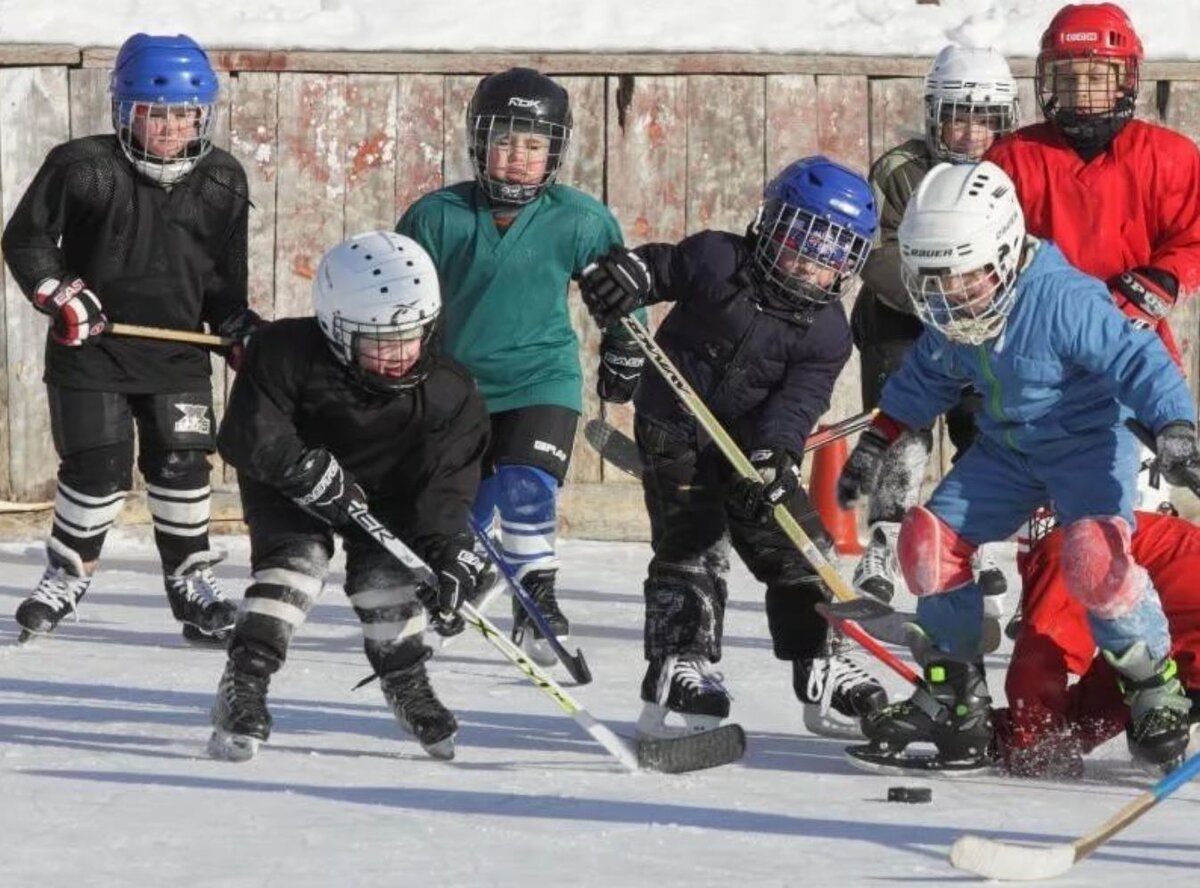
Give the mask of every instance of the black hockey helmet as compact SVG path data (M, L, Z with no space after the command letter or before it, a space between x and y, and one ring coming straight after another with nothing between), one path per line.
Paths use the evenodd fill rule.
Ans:
M536 199L557 177L570 138L572 119L568 91L550 78L533 69L519 67L486 76L479 83L467 109L468 150L478 183L493 202L511 205L524 205ZM515 168L515 175L496 176L489 173L489 152L498 148ZM520 181L528 169L540 167L544 160L544 172L534 181Z

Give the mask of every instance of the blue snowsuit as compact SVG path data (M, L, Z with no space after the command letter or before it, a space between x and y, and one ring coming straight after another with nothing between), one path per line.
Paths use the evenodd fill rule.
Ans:
M1050 503L1064 525L1089 517L1120 516L1134 527L1132 508L1139 460L1139 444L1123 423L1132 416L1154 433L1170 421L1196 422L1196 411L1186 382L1155 333L1134 328L1113 303L1104 283L1072 267L1052 242L1029 240L1035 255L1018 278L1014 307L999 337L978 346L955 343L928 327L882 392L881 411L912 428L925 428L956 402L968 382L983 394L983 408L977 417L980 436L938 486L925 506L969 543L977 544L1009 538L1037 506ZM973 582L945 594L923 597L918 606L918 621L939 647L953 653L970 653L978 644L982 598ZM1098 646L1119 653L1144 638L1153 654L1162 655L1169 649L1169 634L1155 593L1149 587L1134 611L1116 619L1090 618Z

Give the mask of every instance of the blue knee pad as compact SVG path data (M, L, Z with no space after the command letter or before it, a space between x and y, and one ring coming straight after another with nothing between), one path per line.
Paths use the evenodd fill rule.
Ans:
M947 592L924 596L918 599L916 614L918 623L937 648L954 656L971 659L979 655L982 638L983 596L977 583L972 582Z
M472 511L476 522L485 529L491 529L495 515L499 513L501 549L506 561L522 574L529 569L551 569L559 566L555 551L558 482L551 474L537 467L518 465L504 465L481 483Z

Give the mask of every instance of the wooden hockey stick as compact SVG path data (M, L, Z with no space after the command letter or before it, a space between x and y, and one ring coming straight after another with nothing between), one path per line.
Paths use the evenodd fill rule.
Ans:
M236 344L236 339L191 331L120 323L108 324L107 332L114 335L169 341L182 342L214 348L226 348Z
M989 879L1016 881L1029 881L1052 878L1066 873L1073 865L1091 854L1111 838L1141 817L1157 804L1200 773L1200 753L1196 753L1148 790L1144 791L1094 831L1070 843L1038 846L1005 842L969 834L958 837L949 853L950 863L955 867Z
M625 316L621 322L679 398L726 457L740 476L748 480L762 480L748 458L699 397L642 324L633 316ZM816 570L836 598L841 602L854 602L852 612L843 611L841 615L860 620L882 616L893 611L888 605L859 595L845 582L784 505L774 506L773 517L790 540Z

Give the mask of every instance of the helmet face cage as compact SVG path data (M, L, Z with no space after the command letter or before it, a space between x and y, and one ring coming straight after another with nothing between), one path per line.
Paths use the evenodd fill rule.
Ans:
M431 360L430 341L437 319L436 315L415 322L399 323L378 323L354 321L335 311L327 335L338 357L347 367L354 378L368 389L384 394L393 394L415 387L427 377ZM411 350L405 343L418 343L419 353L415 362L404 371L404 366L410 358Z
M1019 104L1014 96L1011 101L1001 103L976 101L968 98L931 94L925 98L927 144L936 160L954 163L973 163L979 161L993 142L1016 129L1019 119Z
M477 181L492 201L512 205L524 205L534 200L554 182L560 170L571 134L571 126L539 118L489 114L479 114L469 117L470 151Z
M766 201L760 210L754 256L755 265L765 284L792 307L799 308L829 304L849 294L847 284L860 272L870 250L871 242L849 228L820 217L807 210L779 201Z
M194 102L152 102L120 99L114 96L112 103L113 125L124 153L143 176L164 185L173 185L188 174L198 161L211 151L214 118L214 104Z
M1014 304L1016 295L1017 257L1011 256L1007 245L1002 245L997 260L967 271L933 267L919 267L914 271L906 261L901 263L901 278L913 301L916 312L922 322L936 329L952 341L972 345L979 345L998 336Z
M1105 142L1133 117L1139 85L1139 67L1137 57L1132 55L1121 57L1087 52L1071 53L1054 50L1042 52L1038 57L1035 80L1039 103L1045 117L1069 136L1078 138L1085 142Z

